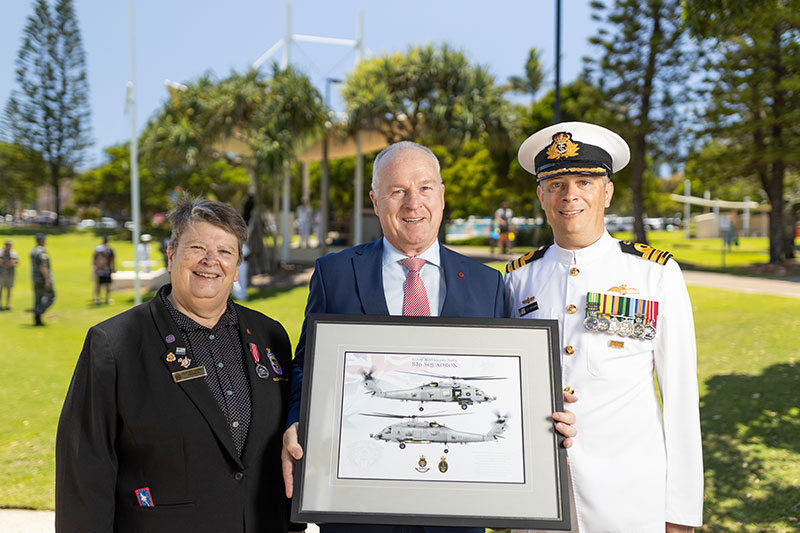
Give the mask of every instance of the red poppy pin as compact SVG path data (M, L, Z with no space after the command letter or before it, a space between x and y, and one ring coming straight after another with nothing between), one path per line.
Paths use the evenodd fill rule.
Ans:
M458 272L458 276L463 278L465 274L462 272Z

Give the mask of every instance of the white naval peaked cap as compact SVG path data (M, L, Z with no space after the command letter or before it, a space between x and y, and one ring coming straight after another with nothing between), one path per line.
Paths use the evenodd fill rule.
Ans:
M527 138L518 149L518 160L523 168L536 176L538 181L566 174L606 175L611 176L626 166L630 160L630 149L622 137L608 129L598 125L582 122L563 122L542 129Z

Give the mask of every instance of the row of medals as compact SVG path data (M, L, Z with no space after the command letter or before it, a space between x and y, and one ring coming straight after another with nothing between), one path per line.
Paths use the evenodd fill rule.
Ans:
M584 326L587 330L615 335L652 340L656 334L656 330L652 323L645 323L644 318L640 317L633 318L621 316L599 316L592 314L585 318L584 322Z

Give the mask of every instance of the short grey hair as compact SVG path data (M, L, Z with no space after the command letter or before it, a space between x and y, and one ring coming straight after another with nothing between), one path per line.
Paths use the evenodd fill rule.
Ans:
M372 191L376 191L377 186L382 177L380 171L383 165L383 160L398 150L417 149L427 153L431 157L435 164L436 172L439 182L441 183L440 165L437 157L430 149L422 145L412 141L401 141L390 145L383 149L376 157L373 164L373 169L371 185Z
M174 207L167 215L172 227L168 248L169 252L174 252L183 233L196 222L200 221L212 224L236 236L238 243L238 265L243 261L242 247L248 236L248 229L241 215L233 208L225 203L199 198L192 198L188 196L184 196L179 199Z

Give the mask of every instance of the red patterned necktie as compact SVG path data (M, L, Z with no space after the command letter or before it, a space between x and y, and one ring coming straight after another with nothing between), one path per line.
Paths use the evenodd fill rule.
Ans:
M407 267L408 271L404 285L403 315L410 316L430 316L430 306L426 290L420 275L420 270L427 260L420 258L407 258L400 261Z

